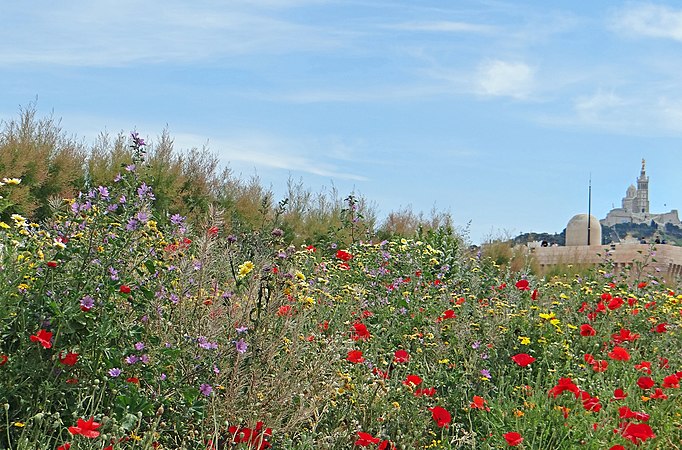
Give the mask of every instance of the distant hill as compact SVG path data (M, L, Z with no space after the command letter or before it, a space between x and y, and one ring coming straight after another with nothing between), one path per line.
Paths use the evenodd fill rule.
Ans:
M627 237L632 239L643 240L649 243L654 243L657 239L661 242L674 245L682 246L682 228L672 224L668 224L661 226L652 221L648 224L623 223L612 226L602 226L602 244L608 244L620 242ZM514 244L525 244L529 242L539 242L546 241L550 246L554 244L561 246L565 245L565 229L560 233L541 233L537 232L524 233L512 239Z

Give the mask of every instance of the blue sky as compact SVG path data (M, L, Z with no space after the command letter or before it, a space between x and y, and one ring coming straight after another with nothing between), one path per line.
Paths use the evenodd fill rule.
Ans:
M602 219L638 176L641 158L647 158L652 213L682 207L682 152L682 5L676 2L642 2L379 0L314 0L146 1L112 0L56 2L0 2L0 119L17 118L19 109L37 99L38 114L58 116L65 131L91 142L98 133L136 130L152 141L167 127L179 149L208 145L233 171L246 177L256 174L278 195L283 195L288 177L302 181L315 192L334 185L344 196L352 191L377 203L381 215L410 205L415 211L448 210L460 227L467 227L472 241L530 231L560 232L575 213L586 212L588 179L592 176L594 214Z

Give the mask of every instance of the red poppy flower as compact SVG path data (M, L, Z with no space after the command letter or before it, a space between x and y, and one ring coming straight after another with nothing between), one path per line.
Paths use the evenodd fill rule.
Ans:
M642 289L646 287L647 286L647 282L640 282L637 286L638 289Z
M138 384L139 386L139 378L135 377L130 377L126 379L126 381L133 384Z
M278 308L278 310L276 314L281 317L291 315L292 311L292 309L291 305L283 305Z
M629 329L622 329L617 333L613 334L612 337L614 343L620 343L628 341L634 341L638 339L640 335L636 333L632 333Z
M596 360L592 354L587 353L585 354L584 355L584 361L588 364L593 364L597 361Z
M353 325L353 333L351 337L354 341L363 340L368 340L371 336L365 324L361 323L362 322L358 322Z
M347 262L343 262L339 264L339 269L343 270L345 271L350 270L350 266Z
M436 406L428 409L432 412L432 416L439 428L448 427L451 420L451 416L449 412L444 408L440 406Z
M567 378L560 378L560 379L556 386L550 389L548 396L552 396L555 398L560 394L566 391L573 392L577 399L580 393L580 389L570 380L572 379L565 377Z
M353 257L353 255L346 251L342 250L338 250L336 254L336 258L346 262L350 261Z
M580 327L580 335L583 336L594 336L596 335L596 331L591 325L587 324L582 324Z
M3 354L1 355L0 356L0 366L2 366L6 364L8 360L8 356Z
M399 363L405 363L409 362L410 358L410 356L408 352L402 349L395 351L394 356L394 362Z
M483 397L477 396L473 396L473 400L470 404L470 408L473 409L478 409L483 410L490 411L490 408L486 406L486 401Z
M219 231L219 229L217 226L213 226L209 228L208 227L207 234L211 237L213 237L217 235Z
M610 310L614 310L620 308L624 303L623 299L619 297L614 297L608 302L607 307Z
M364 362L363 352L359 350L352 350L348 352L346 360L352 363L360 363Z
M378 450L397 450L397 447L392 442L388 440L383 440L379 445L377 449Z
M649 389L654 386L655 383L653 379L649 377L640 377L637 382L637 384L640 388L645 389Z
M249 442L251 438L252 430L247 427L239 427L233 425L228 428L229 433L232 435L233 442L237 444L245 442Z
M67 442L62 445L56 448L58 449L55 450L70 450L70 443Z
M536 300L538 296L539 293L537 289L533 290L533 291L531 295L531 299L533 300Z
M651 438L655 438L656 436L651 428L648 424L642 424L626 423L621 425L621 435L635 444L639 444L638 440L639 441L643 442Z
M508 432L503 435L504 438L509 446L516 446L520 445L523 441L523 437L517 432Z
M680 378L675 374L667 376L663 379L663 384L661 385L665 388L680 388Z
M630 358L628 351L624 348L617 346L615 346L612 351L608 353L608 355L611 359L624 361L628 361Z
M455 310L449 309L445 311L444 311L442 315L439 319L441 320L450 319L456 318Z
M76 378L70 378L65 381L68 384L76 384L78 383L78 379Z
M533 357L528 354L524 353L520 353L515 355L511 358L518 366L525 367L537 360Z
M423 388L415 390L414 395L418 397L425 396L432 397L436 394L436 390L433 386L429 388Z
M611 300L612 297L610 293L603 293L600 298L604 301L608 301Z
M667 332L667 323L661 323L653 327L651 331L658 333L663 333Z
M609 450L627 450L621 445L620 444L612 446Z
M520 280L515 284L515 285L517 289L523 291L530 290L528 281L524 279Z
M596 372L604 372L607 370L608 366L608 361L602 360L598 360L600 361L595 361L592 366L593 370Z
M652 399L659 399L664 400L668 398L669 397L665 394L663 392L661 388L655 388L655 392L653 394L649 394L649 397Z
M631 410L628 406L623 406L619 408L619 417L622 419L628 419L633 418L637 420L645 422L649 420L650 415L642 412L635 412Z
M125 294L129 294L131 292L131 288L129 286L125 285L121 285L119 289L120 292Z
M622 389L618 388L614 390L614 396L612 400L624 400L627 396L628 394L623 391Z
M403 384L407 386L417 386L422 383L422 378L417 375L412 374L407 376L406 380L403 381Z
M357 431L358 439L355 443L355 446L363 447L367 447L373 444L380 443L380 438L373 437L371 434L361 431Z
M312 253L316 252L317 249L316 248L314 245L308 245L307 247L306 245L306 250Z
M597 412L601 410L602 406L599 401L598 397L591 397L589 393L582 391L581 393L581 397L584 409L587 411L592 411Z
M78 354L76 353L69 352L63 357L62 357L60 352L59 358L60 362L65 365L70 366L72 366L76 364L78 360Z
M51 268L56 268L57 266L57 262L55 261L50 261L46 263L47 266Z
M31 341L40 343L44 348L48 349L52 347L51 340L53 333L42 329L35 335L31 335L30 338Z
M95 438L100 435L99 431L95 431L102 425L100 423L94 422L94 417L92 417L87 421L80 418L77 421L77 426L68 427L68 431L73 435L81 435L88 438Z
M639 364L635 364L634 368L637 370L640 370L648 374L651 374L651 363L647 361L641 361L643 362Z

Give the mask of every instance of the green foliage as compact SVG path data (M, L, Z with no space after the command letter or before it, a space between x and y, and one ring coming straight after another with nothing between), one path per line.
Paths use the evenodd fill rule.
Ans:
M89 165L89 188L66 202L53 202L46 221L34 222L18 214L19 202L3 202L5 219L0 228L0 449L54 449L70 441L73 449L185 449L230 448L346 449L355 446L413 448L504 448L513 431L523 437L521 448L556 449L613 447L670 448L682 439L681 397L682 357L679 353L682 297L647 270L646 261L614 275L608 264L573 278L539 279L505 247L471 253L447 221L416 227L414 238L373 235L373 218L358 197L323 196L315 208L304 188L293 186L289 198L276 204L255 179L245 184L227 176L220 182L221 202L182 211L198 216L193 223L173 210L173 196L189 192L159 169L166 164L184 170L171 155L170 141L154 149L134 133L129 140L101 141L109 162ZM318 229L319 240L291 246L299 230ZM9 200L24 185L8 178L0 188L0 195ZM629 431L633 425L656 434L637 439ZM211 160L198 156L197 171L211 168ZM527 364L514 362L523 354L534 358ZM109 184L99 180L106 173L115 178ZM574 392L559 392L562 386L575 386ZM639 414L628 418L624 406Z

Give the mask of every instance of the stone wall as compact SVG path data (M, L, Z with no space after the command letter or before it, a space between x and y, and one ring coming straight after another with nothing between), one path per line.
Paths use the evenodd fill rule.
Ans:
M582 265L597 265L608 258L620 269L630 266L637 261L643 262L647 261L649 270L659 272L661 276L676 277L682 276L682 247L664 244L657 244L653 246L646 244L611 244L613 245L599 246L546 247L537 247L528 249L530 253L534 258L542 271L552 266L569 264Z

